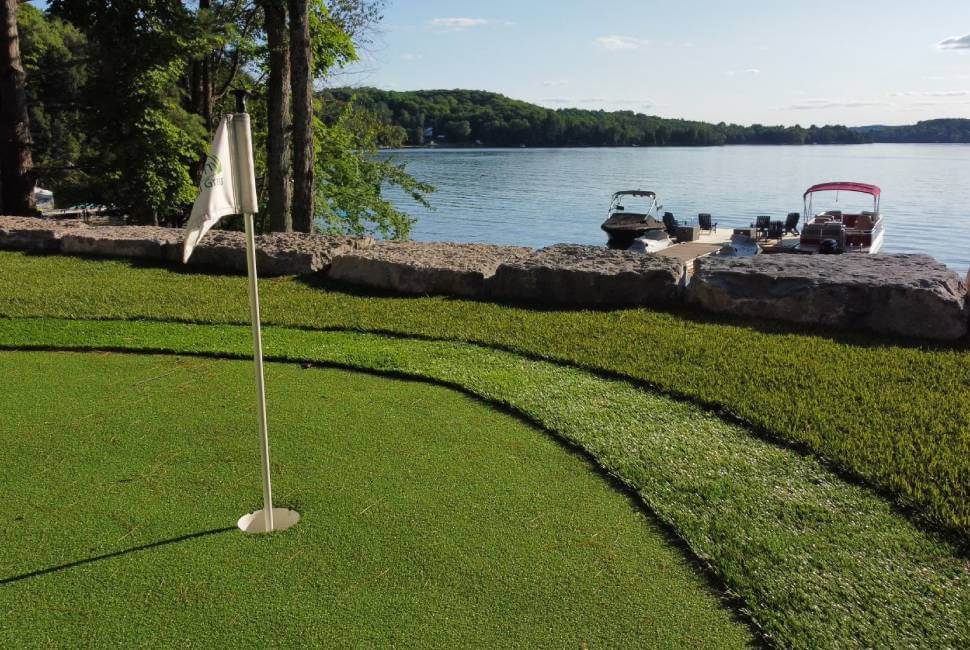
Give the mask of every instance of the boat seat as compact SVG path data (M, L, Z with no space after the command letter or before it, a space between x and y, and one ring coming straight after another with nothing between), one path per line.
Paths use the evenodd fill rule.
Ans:
M875 224L875 219L873 213L863 213L856 219L854 227L857 229L867 231L872 230Z

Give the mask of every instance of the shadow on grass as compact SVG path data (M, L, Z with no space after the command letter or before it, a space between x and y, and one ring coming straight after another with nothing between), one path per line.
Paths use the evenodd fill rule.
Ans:
M235 526L187 534L177 537L146 544L126 549L79 560L0 579L0 585L5 585L36 577L58 572L101 561L173 544L199 538L237 530Z

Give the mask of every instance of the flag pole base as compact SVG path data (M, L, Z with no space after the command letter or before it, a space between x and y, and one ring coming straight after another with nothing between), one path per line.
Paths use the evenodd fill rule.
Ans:
M252 534L281 531L291 527L297 523L300 519L299 513L293 510L282 508L273 508L273 521L274 526L272 531L265 530L265 518L263 509L242 516L237 522L238 528L244 532Z

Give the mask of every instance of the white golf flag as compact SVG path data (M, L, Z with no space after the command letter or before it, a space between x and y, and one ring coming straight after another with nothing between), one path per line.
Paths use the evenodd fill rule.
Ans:
M183 251L183 263L187 262L194 248L206 233L224 216L235 214L254 214L257 209L249 114L240 113L225 116L216 130L209 155L205 162L198 195L187 223Z

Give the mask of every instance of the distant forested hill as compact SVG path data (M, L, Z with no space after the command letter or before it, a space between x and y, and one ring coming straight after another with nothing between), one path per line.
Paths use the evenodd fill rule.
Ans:
M877 125L864 127L855 127L853 131L864 134L875 142L910 143L970 143L970 119L957 119L937 119L918 122L914 125L894 126Z
M554 110L486 91L462 90L385 91L373 88L338 88L325 91L323 97L339 102L354 101L374 111L384 122L401 128L409 145L422 145L434 140L438 144L505 146L611 146L628 145L651 146L693 146L747 144L851 144L875 142L970 142L970 120L956 119L929 120L910 126L875 126L850 128L836 125L800 127L725 124L661 118L628 111L613 112L567 108Z
M421 145L433 140L441 144L463 145L480 143L491 146L606 146L629 145L652 146L693 146L739 144L841 144L870 142L868 134L851 130L844 126L802 127L720 124L655 117L629 111L612 112L569 108L553 110L491 92L467 90L433 90L398 92L367 88L339 88L325 91L324 98L344 102L351 99L372 110L384 121L404 129L409 145Z

